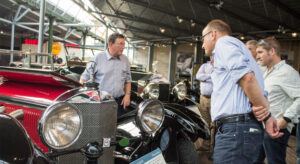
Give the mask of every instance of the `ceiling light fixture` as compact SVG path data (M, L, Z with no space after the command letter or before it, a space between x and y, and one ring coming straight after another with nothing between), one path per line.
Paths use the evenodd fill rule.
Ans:
M174 40L173 43L175 46L177 44L176 40Z
M291 37L297 37L298 34L295 32L294 31L291 35L293 36Z
M178 23L182 23L183 21L183 19L178 16L176 18L178 22Z
M214 7L218 10L220 10L222 7L224 3L222 0L211 0L210 5L210 7Z
M240 39L243 40L246 38L243 36L241 36Z
M193 43L190 43L190 46L193 46Z
M277 30L280 34L280 32L284 34L286 33L286 32L285 28L281 25L280 24Z
M160 28L160 32L163 33L165 32L165 28Z
M191 23L191 27L195 27L196 23L195 24L194 20L191 19L190 21Z
M2 34L5 32L2 30L0 32Z

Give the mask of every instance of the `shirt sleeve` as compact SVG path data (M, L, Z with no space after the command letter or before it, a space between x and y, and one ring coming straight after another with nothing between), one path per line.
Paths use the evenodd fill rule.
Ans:
M126 61L127 72L126 73L126 81L125 79L126 83L127 83L132 81L130 69L130 64L128 59L127 57L125 61Z
M227 40L229 39L222 39L222 38L218 40L215 49L217 56L218 54L217 58L224 63L225 68L229 73L232 80L237 83L244 75L250 72L254 72L251 69L250 64L250 60L247 56L246 54L237 42L238 41Z
M300 116L300 79L299 74L295 71L293 69L293 73L289 73L289 77L284 80L280 86L282 89L293 101L292 105L285 111L284 116L289 118L295 123L297 123Z
M208 80L210 78L210 74L208 74L205 72L205 68L206 64L202 64L198 71L196 75L196 79L201 81Z
M86 81L90 79L90 74L89 70L91 70L91 68L92 64L90 64L91 62L95 62L96 58L96 56L94 57L90 60L90 62L86 64L86 68L84 72L82 73L81 78L82 79Z

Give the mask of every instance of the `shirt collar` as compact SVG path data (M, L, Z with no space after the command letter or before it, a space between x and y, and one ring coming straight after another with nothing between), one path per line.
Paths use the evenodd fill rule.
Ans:
M274 71L272 70L278 69L287 62L284 61L286 60L283 60L281 61L272 67L269 72L267 70L266 73L267 75L271 73L272 72Z
M115 58L111 56L108 50L104 51L107 53L105 53L107 60L116 59L120 60L120 57L118 56Z
M286 63L285 60L283 60L281 61L275 65L274 64L273 69L278 69L279 68Z

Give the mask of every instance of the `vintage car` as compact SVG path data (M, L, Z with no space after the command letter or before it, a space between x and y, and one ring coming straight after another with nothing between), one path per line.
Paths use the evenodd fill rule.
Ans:
M140 98L133 99L126 114L117 118L117 105L114 99L105 92L99 91L96 83L92 80L82 86L77 82L65 76L59 74L53 65L49 69L44 63L42 68L30 68L39 54L35 54L28 59L21 59L20 61L25 67L18 67L6 61L0 69L0 162L13 163L109 163L128 163L140 160L151 153L159 151L163 160L167 163L199 163L199 159L193 143L198 137L209 138L209 131L205 122L202 118L181 105L150 99L145 100ZM0 50L0 59L4 55L24 57L28 58L30 53ZM42 62L48 60L41 58ZM33 63L27 64L28 60Z

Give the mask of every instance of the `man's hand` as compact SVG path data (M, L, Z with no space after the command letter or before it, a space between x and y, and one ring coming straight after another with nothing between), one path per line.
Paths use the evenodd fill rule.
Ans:
M258 121L262 121L268 116L270 112L268 108L270 107L268 106L269 107L257 106L253 106L252 109L254 115Z
M281 129L286 129L288 124L285 119L281 118L278 120L278 127Z
M280 130L280 129L275 118L274 117L270 117L265 123L265 129L267 133L270 137L274 139L274 138L278 138L282 136L283 136L284 133L278 131Z
M130 95L126 94L125 95L121 103L122 106L123 104L123 109L125 109L130 103Z

